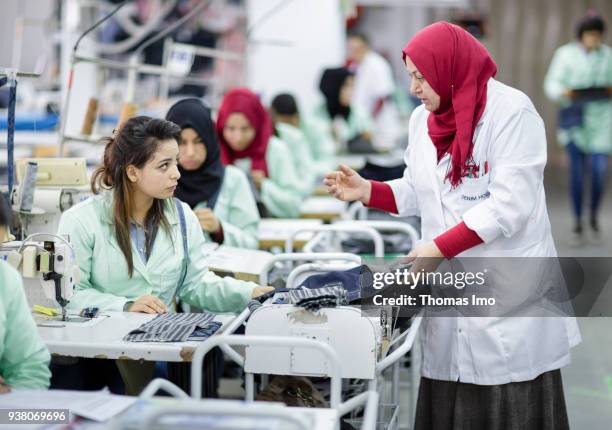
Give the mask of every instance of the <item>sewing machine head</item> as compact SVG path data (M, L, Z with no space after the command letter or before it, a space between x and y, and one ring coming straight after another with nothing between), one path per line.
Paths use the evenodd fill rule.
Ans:
M19 184L15 187L12 199L13 210L15 214L19 225L20 233L19 237L25 237L32 233L55 233L62 213L74 205L89 197L91 193L88 183L86 163L83 158L24 158L16 161L15 166Z
M84 186L88 185L86 165L85 159L81 158L24 158L16 161L15 165L17 174L17 180L21 183L25 176L28 163L34 163L37 165L36 178L36 187L64 187L68 186L75 187Z
M33 241L17 241L0 243L0 259L5 260L19 271L28 287L34 284L34 290L26 288L28 299L31 305L40 304L40 287L42 287L44 298L56 302L62 310L61 320L66 320L66 307L74 292L74 287L78 283L80 274L74 253L68 241L60 237L56 237L54 241L37 242Z

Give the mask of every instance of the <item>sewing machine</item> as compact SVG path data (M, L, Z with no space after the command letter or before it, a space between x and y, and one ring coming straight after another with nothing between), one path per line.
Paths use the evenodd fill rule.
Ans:
M19 223L22 239L33 233L49 233L54 234L57 230L62 213L81 201L91 196L91 192L89 186L85 159L79 158L24 158L16 161L15 165L19 185L15 187L12 199L13 203L13 210ZM33 201L33 207L29 210L20 210L16 203L23 198L23 189L28 163L36 165L35 186Z
M74 287L78 283L80 274L74 252L68 241L56 235L53 240L38 242L29 240L25 241L13 241L0 243L0 259L4 260L18 270L23 278L25 291L30 305L45 305L57 303L61 308L61 320L66 322L67 318L65 308L74 292ZM42 235L47 236L47 234L33 234L31 238ZM43 294L41 295L41 286Z

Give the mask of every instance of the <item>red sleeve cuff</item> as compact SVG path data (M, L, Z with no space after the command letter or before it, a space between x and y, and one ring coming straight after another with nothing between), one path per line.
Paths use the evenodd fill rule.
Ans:
M224 231L221 223L218 231L212 235L212 237L213 241L219 244L222 244L224 240Z
M483 240L478 236L476 232L471 230L463 221L435 238L434 241L441 252L446 258L452 258L468 249L483 243Z
M398 211L392 189L387 183L370 180L371 186L371 193L370 200L366 206L369 207L391 213L398 214Z
M379 114L383 107L385 103L386 99L386 97L382 97L378 99L377 98L373 111L372 116L375 118Z

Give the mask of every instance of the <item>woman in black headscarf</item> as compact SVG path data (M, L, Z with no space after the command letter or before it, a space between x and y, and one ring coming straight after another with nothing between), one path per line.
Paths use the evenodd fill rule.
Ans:
M191 98L182 100L173 105L168 112L166 119L179 125L182 129L179 147L180 154L179 169L181 176L176 192L176 197L189 204L198 217L203 230L213 241L226 245L254 249L258 248L257 232L259 221L259 213L246 175L237 168L230 165L223 166L220 156L220 149L216 136L214 123L211 117L211 112L199 99Z
M317 110L317 117L328 122L332 134L342 147L348 146L349 152L373 152L371 141L372 120L365 111L356 106L351 106L354 78L353 73L344 67L325 69L321 78L319 88L325 99L325 104Z

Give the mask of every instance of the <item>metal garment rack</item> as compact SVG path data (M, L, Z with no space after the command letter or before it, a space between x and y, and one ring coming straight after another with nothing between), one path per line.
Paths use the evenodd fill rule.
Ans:
M173 78L181 79L183 82L198 85L204 85L217 82L215 79L207 79L192 75L183 75L169 71L166 67L142 63L138 63L138 56L147 46L169 34L186 23L209 6L211 1L200 3L186 15L163 30L159 33L153 34L133 53L127 63L118 61L79 55L77 54L78 44L84 36L112 15L127 2L124 2L112 12L86 31L77 42L71 56L68 84L61 118L60 137L58 152L59 156L63 155L66 142L75 141L89 143L98 143L98 139L83 135L66 135L67 120L72 90L75 66L80 63L94 64L109 69L128 71L128 79L125 102L132 103L138 74L144 74L160 76L166 79ZM194 55L216 58L234 59L241 58L240 53L209 48L194 47Z
M133 71L137 73L160 76L167 79L176 78L186 83L201 85L214 84L218 80L204 78L193 75L183 75L170 71L163 66L132 62L124 63L119 61L90 57L86 56L74 55L71 64L71 75L69 78L69 83L63 111L60 137L59 154L63 154L64 149L66 142L74 141L90 143L98 143L98 140L89 136L81 135L70 135L66 134L67 115L70 106L70 97L72 89L74 66L79 63L88 63L97 65L108 69ZM228 58L239 55L236 53L208 48L204 51L197 50L197 54L201 56L216 57L222 56Z
M69 80L64 102L60 128L59 157L63 154L65 144L70 141L90 143L99 143L98 139L83 135L66 135L67 115L69 108L75 65L79 63L86 63L95 64L109 69L128 70L128 79L126 92L125 103L132 103L138 73L162 76L162 95L167 91L169 78L176 78L186 83L198 85L215 84L220 80L222 84L224 79L207 79L192 75L181 75L167 70L165 64L161 66L139 63L138 56L145 48L154 42L162 39L203 11L211 4L212 0L207 1L201 0L189 13L160 32L146 39L132 55L127 63L117 61L77 55L76 46L72 53L70 65ZM245 54L226 50L193 46L190 51L196 56L222 59L230 61L243 61L243 73L246 77L246 67ZM248 41L253 30L288 4L291 0L280 2L247 30L246 35L248 43L257 44L272 44L282 46L291 46L292 43L282 40ZM111 16L128 1L124 1L111 13L95 24L83 34L81 38ZM163 44L170 48L188 45L171 42ZM167 60L166 50L164 48L164 59Z
M194 57L198 57L213 58L219 60L242 62L243 66L242 75L246 77L246 66L245 55L237 52L228 51L182 43L178 43L167 37L164 42L163 68L167 67L170 55L175 48L188 50ZM214 78L209 81L213 84L212 96L212 100L219 100L221 95L221 91L225 86L225 77L222 73L219 79ZM161 81L160 90L160 98L167 99L169 94L169 76L163 76ZM188 81L183 81L188 83Z

